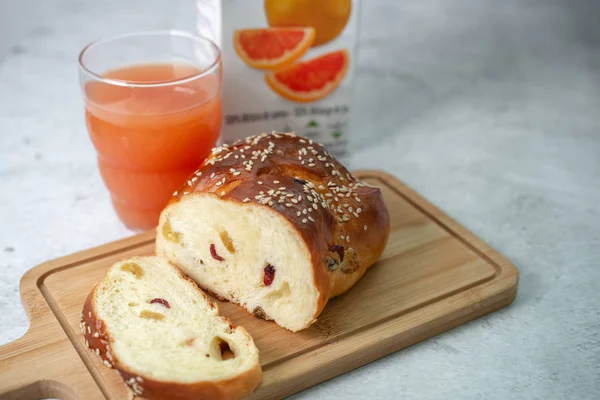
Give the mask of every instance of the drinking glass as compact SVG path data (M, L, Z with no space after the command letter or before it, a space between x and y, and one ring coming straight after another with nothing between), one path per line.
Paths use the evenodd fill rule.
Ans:
M221 99L221 53L217 46L208 39L180 31L157 31L128 34L100 40L85 46L79 57L79 76L85 104L85 118L88 131L97 153L98 165L103 180L108 189L116 212L125 225L132 229L143 230L154 228L157 224L160 213L174 192L203 161L219 138L222 118Z

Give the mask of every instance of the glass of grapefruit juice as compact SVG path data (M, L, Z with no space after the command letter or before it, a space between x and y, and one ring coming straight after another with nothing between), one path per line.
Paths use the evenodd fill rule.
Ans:
M85 103L86 125L97 153L99 169L103 180L109 190L115 210L127 227L137 230L153 229L157 224L160 213L175 191L201 163L218 140L222 122L221 97L221 55L217 46L208 39L177 31L162 31L131 34L100 40L85 47L79 57L79 75Z

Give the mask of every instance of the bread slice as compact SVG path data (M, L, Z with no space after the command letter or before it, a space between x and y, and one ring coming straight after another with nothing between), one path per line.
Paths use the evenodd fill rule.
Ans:
M84 304L81 326L87 346L101 357L105 365L116 368L134 394L147 399L236 399L250 394L260 383L262 376L258 352L250 335L241 327L234 327L227 318L219 316L217 306L189 279L162 257L135 257L118 262L111 267L102 281L95 286Z

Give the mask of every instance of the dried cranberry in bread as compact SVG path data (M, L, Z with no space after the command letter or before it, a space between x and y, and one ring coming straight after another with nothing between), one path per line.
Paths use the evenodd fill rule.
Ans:
M214 149L212 153L162 212L157 230L156 250L204 288L220 297L239 304L259 317L273 320L282 327L295 331L306 328L314 322L329 299L348 290L381 255L389 234L389 216L380 191L356 179L319 144L290 133L263 134Z
M103 361L105 365L116 368L134 395L147 399L238 399L251 393L260 383L262 374L257 350L250 335L241 327L234 327L228 319L219 316L217 307L192 281L161 257L135 257L114 264L108 271L104 279L95 286L85 302L80 326L86 343Z

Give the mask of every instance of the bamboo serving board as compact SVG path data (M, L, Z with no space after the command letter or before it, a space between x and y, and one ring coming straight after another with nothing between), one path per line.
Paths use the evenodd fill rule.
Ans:
M516 295L518 272L509 261L395 178L379 171L361 171L356 174L367 182L381 188L390 213L391 225L389 242L381 258L349 292L330 301L316 323L308 329L297 333L287 331L271 322L261 320L232 304L220 302L220 312L248 330L259 349L265 378L252 397L257 399L280 398L297 392L510 304ZM122 258L153 253L154 232L149 232L45 263L27 272L21 282L21 298L31 321L30 330L21 338L0 348L0 399L35 399L57 397L63 400L80 399L126 399L129 395L117 372L104 366L85 346L79 327L79 318L83 303L90 290L111 264Z

